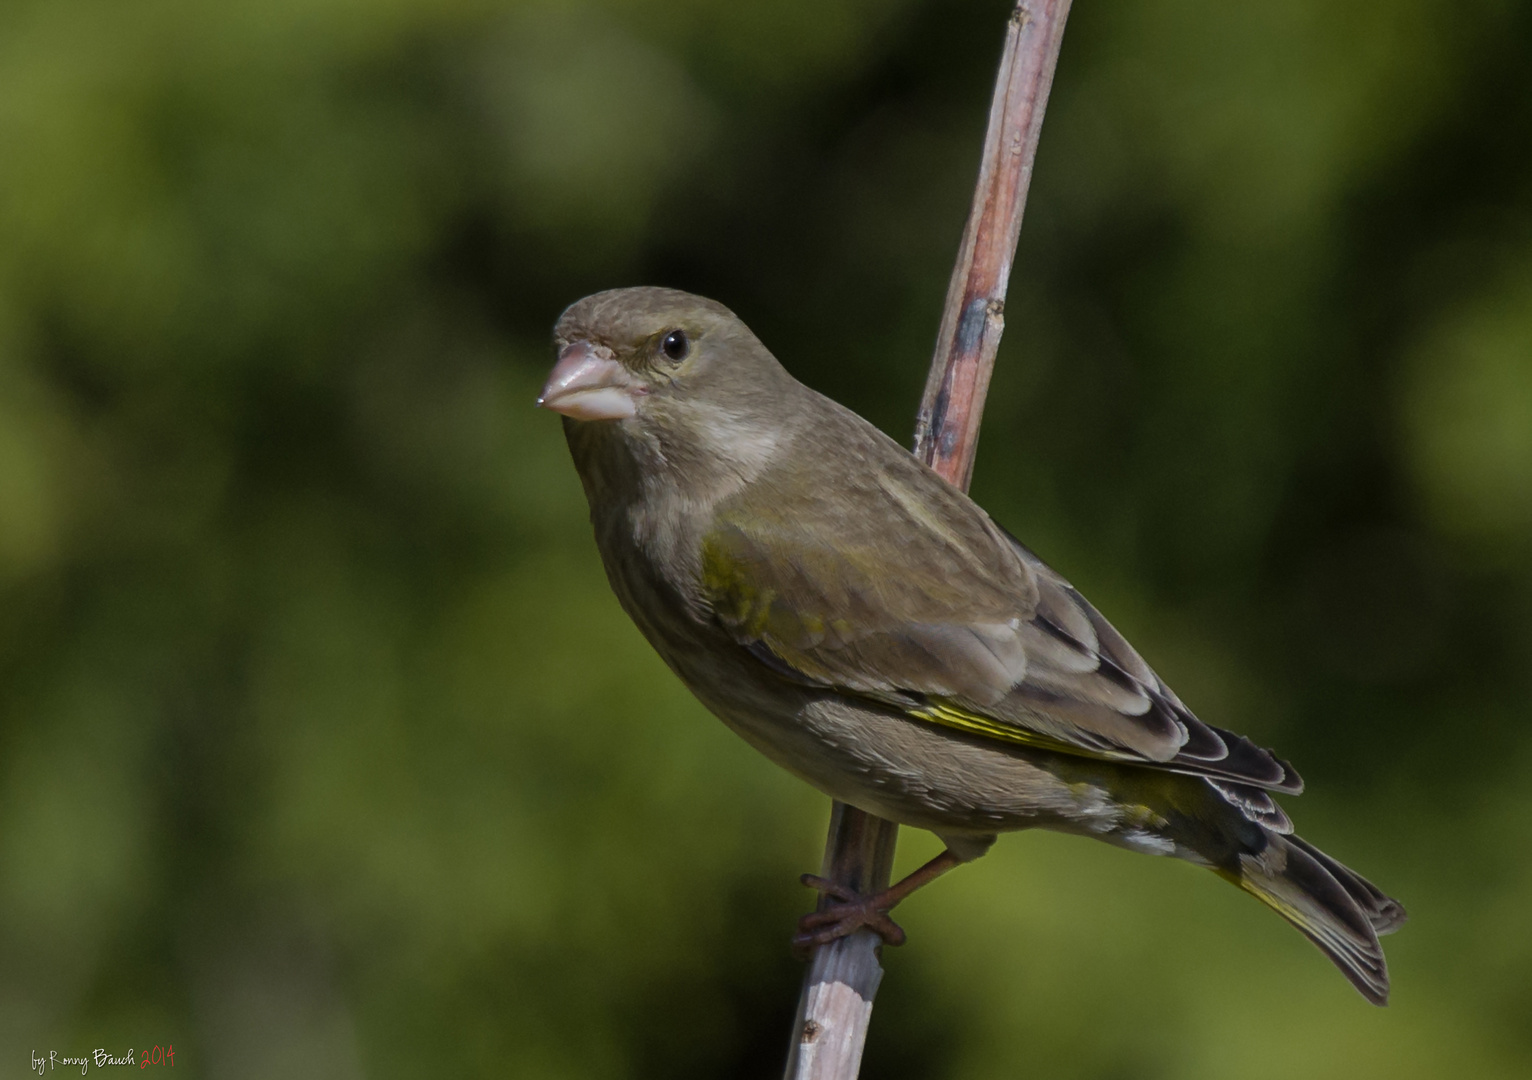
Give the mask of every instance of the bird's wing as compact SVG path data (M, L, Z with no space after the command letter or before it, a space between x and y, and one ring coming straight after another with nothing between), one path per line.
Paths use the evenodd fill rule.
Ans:
M901 463L883 461L861 478L803 490L774 492L769 478L746 497L721 507L703 543L700 585L716 619L738 642L785 678L878 700L911 716L994 740L1204 774L1252 813L1282 824L1281 812L1261 789L1301 791L1301 782L1291 767L1245 739L1202 723L1186 708L1115 629L1070 584L989 520L973 503L906 455Z

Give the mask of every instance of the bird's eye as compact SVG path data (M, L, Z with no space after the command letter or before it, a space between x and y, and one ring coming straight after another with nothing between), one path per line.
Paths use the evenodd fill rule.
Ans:
M665 335L661 342L661 351L672 361L680 361L688 355L690 347L689 338L683 330L676 329L671 331Z

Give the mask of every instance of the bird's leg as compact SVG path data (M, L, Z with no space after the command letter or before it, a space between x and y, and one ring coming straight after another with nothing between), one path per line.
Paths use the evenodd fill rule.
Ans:
M963 862L950 850L946 850L889 888L870 896L863 896L851 889L816 875L804 874L800 879L804 885L819 891L831 900L828 906L799 918L799 931L793 939L794 950L802 954L809 954L818 947L855 932L865 927L879 934L887 945L901 946L907 938L904 932L889 916L888 912L912 893Z

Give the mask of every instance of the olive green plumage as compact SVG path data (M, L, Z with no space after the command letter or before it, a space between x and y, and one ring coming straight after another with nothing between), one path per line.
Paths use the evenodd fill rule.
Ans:
M1270 793L1302 790L1293 768L1248 740L1199 721L1090 603L965 496L860 417L794 380L736 317L718 303L672 290L642 288L597 293L570 306L554 329L561 356L544 403L566 413L565 432L589 502L600 554L618 600L662 657L708 708L764 754L830 795L897 822L933 830L963 859L981 855L1000 831L1042 826L1205 865L1267 902L1320 946L1371 1002L1386 1002L1389 980L1377 935L1397 928L1405 916L1395 901L1297 837Z

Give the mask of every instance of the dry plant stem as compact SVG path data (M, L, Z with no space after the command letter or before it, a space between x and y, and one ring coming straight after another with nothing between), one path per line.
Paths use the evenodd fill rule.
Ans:
M882 941L873 931L863 930L816 949L805 977L787 1061L786 1077L821 1080L850 1080L857 1076L872 1005L883 972L877 954ZM898 826L837 801L833 803L830 828L820 876L862 893L879 892L889 885ZM823 911L830 901L822 895L818 908Z
M936 349L916 425L914 452L953 484L965 490L970 480L984 401L1004 325L1003 308L1043 118L1071 0L1021 0L1012 14L993 95L979 177L949 289ZM853 1080L857 1076L874 998L882 976L877 935L864 930L818 948L804 980L785 1076L790 1080ZM863 894L884 890L890 882L898 825L835 801L821 876ZM831 901L822 895L820 911Z
M1069 0L1031 0L1019 4L1012 16L990 114L979 180L949 288L935 354L916 423L915 453L956 486L966 490L970 481L984 402L1004 325L1004 302L1044 114L1069 7Z

